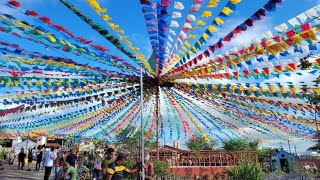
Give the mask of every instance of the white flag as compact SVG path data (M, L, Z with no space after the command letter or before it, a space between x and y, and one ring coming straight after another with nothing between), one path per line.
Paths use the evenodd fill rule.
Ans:
M299 27L300 24L296 18L293 18L287 21L292 25L290 26L293 26L294 27L298 25Z
M283 23L282 24L274 28L276 30L280 32L285 32L289 29L288 28L287 24Z
M301 23L305 23L308 18L306 14L304 13L302 13L297 16L297 17L300 21Z

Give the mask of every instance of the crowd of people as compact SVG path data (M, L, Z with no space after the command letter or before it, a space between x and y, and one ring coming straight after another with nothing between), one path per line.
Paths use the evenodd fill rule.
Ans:
M137 160L137 162L132 169L125 167L125 163L128 157L128 155L122 152L118 152L113 148L107 148L102 154L97 152L96 153L92 152L90 153L77 151L77 148L73 148L69 151L66 149L60 150L52 148L49 150L44 147L39 145L35 154L30 148L27 155L22 147L17 157L18 163L18 170L23 170L26 162L27 162L27 171L31 171L32 162L35 158L36 163L34 171L40 171L41 164L44 171L44 180L48 180L52 173L54 173L54 180L84 180L88 179L99 180L119 180L123 179L124 173L136 173L138 179L141 179L142 175L141 171L143 167L141 161ZM145 155L144 167L145 171L145 179L150 180L154 177L154 171L153 164L149 160L150 156L147 152ZM9 157L9 165L13 165L14 160L16 157L13 151L11 151Z

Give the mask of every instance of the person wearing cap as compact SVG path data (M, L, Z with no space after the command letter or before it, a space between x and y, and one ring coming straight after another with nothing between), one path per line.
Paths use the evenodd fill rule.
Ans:
M121 153L119 153L116 159L116 160L109 164L108 168L107 169L107 180L122 180L123 178L123 173L124 171L128 173L134 173L138 171L138 169L132 169L132 170L127 168L123 165L126 160L127 160L127 156L125 154Z

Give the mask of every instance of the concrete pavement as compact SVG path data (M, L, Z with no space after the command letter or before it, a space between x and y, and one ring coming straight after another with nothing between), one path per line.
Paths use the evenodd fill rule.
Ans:
M34 160L31 165L31 171L27 171L27 163L24 167L24 170L18 170L18 163L16 159L13 166L9 166L8 164L5 164L5 168L4 170L0 170L0 180L24 180L22 179L29 180L42 180L44 177L44 170L41 170L41 167L40 170L41 171L34 171L36 163ZM50 180L53 180L54 178L54 168L51 173Z

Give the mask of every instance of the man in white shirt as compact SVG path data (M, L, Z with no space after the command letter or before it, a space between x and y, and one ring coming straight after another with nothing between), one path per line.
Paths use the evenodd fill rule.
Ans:
M48 180L50 176L53 165L53 162L55 158L54 152L53 154L54 149L55 148L51 147L51 151L46 151L45 153L44 160L45 172L44 176L44 180Z

